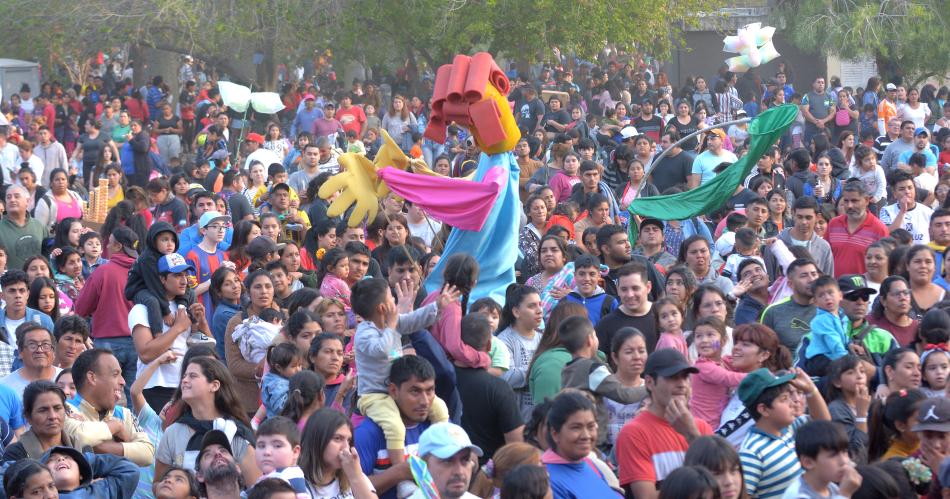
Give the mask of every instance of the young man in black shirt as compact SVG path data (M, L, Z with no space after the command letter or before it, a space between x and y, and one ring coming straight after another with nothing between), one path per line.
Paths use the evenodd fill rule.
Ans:
M470 436L473 443L484 451L484 455L479 458L480 465L486 463L493 455L496 450L508 443L523 441L524 426L514 392L510 385L501 378L492 375L485 368L468 368L456 366L457 384L463 407L461 425ZM468 314L461 320L461 339L467 345L479 351L488 353L492 334L488 321L480 314Z

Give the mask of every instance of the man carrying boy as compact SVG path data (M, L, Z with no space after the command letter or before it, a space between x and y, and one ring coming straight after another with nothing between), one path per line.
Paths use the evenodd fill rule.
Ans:
M214 211L207 211L199 218L199 229L202 235L202 241L185 255L185 259L194 267L198 283L194 290L195 294L200 302L204 305L207 320L210 325L213 312L213 304L210 289L212 275L221 265L234 268L234 263L227 260L225 252L220 246L226 231L230 225L231 218Z
M882 365L883 357L888 351L899 347L897 341L891 333L867 322L868 306L872 296L877 293L875 289L868 287L864 275L850 274L839 277L838 286L842 293L841 306L850 323L848 331L848 336L852 344L856 347L855 354L876 366ZM867 371L867 364L865 368L869 378L874 375L872 371Z
M463 407L469 407L462 414L461 425L484 452L480 459L480 464L487 462L499 448L509 443L523 441L524 425L515 392L506 381L489 373L485 367L468 368L457 364L455 368L458 387ZM483 315L475 313L464 316L461 320L461 338L464 343L479 352L487 353L490 349L492 330L487 319Z
M691 391L689 375L698 372L681 353L673 349L661 349L648 357L643 373L645 385L651 399L649 406L623 427L618 436L615 449L620 470L619 483L633 497L651 499L656 498L659 483L682 464L685 453L691 441L703 435L712 435L712 430L706 422L693 417L688 407Z
M601 274L600 269L600 264L594 256L587 254L581 254L574 262L574 276L575 288L560 302L573 302L582 304L587 310L589 319L596 324L605 316L617 308L617 301L611 296L605 293L598 283Z
M777 301L765 309L761 318L761 323L775 331L781 343L792 352L797 351L802 339L810 330L810 324L816 313L816 308L813 298L812 284L820 275L816 264L811 260L800 258L791 262L787 267L786 273L788 282L792 289L792 295L782 300Z
M848 436L840 425L830 421L812 421L802 426L795 438L795 451L805 472L797 479L792 482L782 495L783 499L838 499L849 498L861 485L862 479L848 453L849 445Z
M830 420L828 409L819 391L808 375L801 369L778 376L774 375L763 367L747 375L736 391L738 395L755 422L741 443L739 453L743 471L743 477L749 496L761 498L780 497L784 491L801 473L801 467L794 450L793 442L798 429L810 420ZM796 418L792 393L793 389L805 393L809 414Z
M386 381L390 376L390 362L403 356L400 336L411 334L434 323L440 310L459 297L459 291L453 287L446 287L437 301L412 312L412 300L408 298L408 287L404 284L397 286L399 309L386 280L373 278L360 281L354 285L351 298L354 313L365 320L358 323L354 349L357 363L360 367L360 375L357 379L358 406L363 415L374 420L382 429L385 437L389 459L394 464L403 463L406 428L400 417L398 407L390 396ZM448 421L448 411L444 401L436 398L428 418L434 422Z
M387 386L388 393L397 407L400 419L405 426L404 448L407 454L415 454L420 435L432 425L429 420L435 396L435 370L427 360L418 356L405 356L397 359L392 363ZM399 483L413 480L407 460L392 462L387 451L387 441L382 428L372 417L366 417L353 433L353 442L359 456L362 470L369 478L379 495L380 499L396 499Z

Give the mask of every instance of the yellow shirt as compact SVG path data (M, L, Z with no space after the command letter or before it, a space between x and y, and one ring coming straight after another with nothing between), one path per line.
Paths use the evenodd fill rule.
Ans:
M919 442L912 445L909 445L901 440L894 440L885 453L880 459L879 461L884 461L894 457L904 458L909 457L914 454L919 450Z
M107 208L111 209L117 205L117 204L125 199L124 195L124 191L121 186L117 188L116 193L111 197L109 199L107 203Z

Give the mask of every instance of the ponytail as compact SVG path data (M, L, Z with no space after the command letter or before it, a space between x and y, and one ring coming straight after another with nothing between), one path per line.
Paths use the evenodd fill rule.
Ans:
M318 400L322 403L324 395L325 379L309 369L299 372L290 378L289 382L287 399L284 406L279 414L288 418L298 424L304 415Z
M901 390L889 395L885 402L878 400L873 403L869 411L868 432L869 441L868 452L868 462L874 462L885 454L893 439L899 436L900 432L896 426L896 422L906 422L918 409L920 404L926 397L919 390Z

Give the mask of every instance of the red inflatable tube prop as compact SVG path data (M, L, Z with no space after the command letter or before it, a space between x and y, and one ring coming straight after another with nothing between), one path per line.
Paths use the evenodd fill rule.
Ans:
M473 56L457 55L452 64L440 66L437 71L431 106L431 116L424 137L444 144L448 124L453 122L470 129L483 150L497 152L499 148L505 148L515 132L511 113L511 104L505 98L510 90L510 81L488 52L480 52Z

